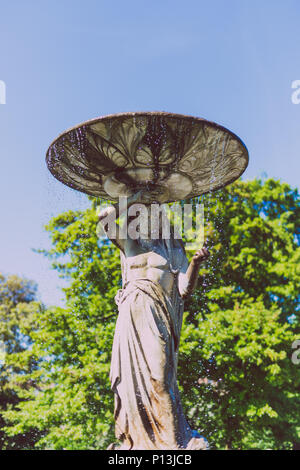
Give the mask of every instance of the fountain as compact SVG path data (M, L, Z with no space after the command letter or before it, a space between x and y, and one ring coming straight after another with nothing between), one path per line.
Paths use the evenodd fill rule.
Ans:
M178 240L172 231L168 239L160 235L150 240L148 231L140 230L139 239L112 237L112 240L120 250L122 273L122 288L116 296L119 313L116 326L113 346L110 377L115 399L115 431L121 445L111 445L110 449L142 450L173 449L204 450L208 448L208 442L198 432L191 429L183 413L177 383L177 365L184 301L196 285L200 263L208 259L209 253L206 247L200 248L188 264L182 240ZM148 206L154 201L161 204L195 197L221 188L237 179L246 169L248 162L248 152L241 140L234 134L220 125L199 118L162 112L137 112L111 115L92 120L66 131L55 140L48 149L46 159L49 170L60 181L74 189L112 201L118 201L119 197L125 197L129 207L135 204ZM106 230L107 217L119 217L122 211L120 203L109 209L105 209L99 216Z

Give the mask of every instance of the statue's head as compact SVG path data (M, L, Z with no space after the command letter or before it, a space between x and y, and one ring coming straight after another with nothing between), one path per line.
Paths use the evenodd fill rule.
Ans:
M128 226L131 227L133 233L138 232L140 238L156 240L162 238L170 238L172 231L170 226L170 222L163 204L160 204L153 200L151 203L147 202L134 204L129 210L128 217Z

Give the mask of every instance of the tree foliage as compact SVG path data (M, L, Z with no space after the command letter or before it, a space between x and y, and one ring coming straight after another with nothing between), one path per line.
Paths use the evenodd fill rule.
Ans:
M286 184L270 179L266 181L237 182L215 194L208 194L201 199L205 207L206 229L212 255L202 272L206 279L186 304L180 349L178 378L185 410L192 426L208 437L212 447L241 449L258 448L290 448L300 442L297 419L300 409L299 367L291 362L292 342L299 337L299 295L300 275L299 264L300 210L298 193ZM28 334L31 349L17 352L16 362L21 361L25 372L19 376L19 385L13 390L20 402L3 413L8 424L4 430L9 439L35 432L35 448L50 449L104 449L114 439L113 398L109 382L110 355L117 312L113 297L121 286L119 254L109 241L99 241L96 234L96 200L92 200L90 209L83 211L70 211L53 218L46 229L51 233L53 248L48 254L52 259L54 268L70 282L65 290L66 308L53 307L33 314L34 328Z
M5 276L0 273L0 448L6 447L10 448L19 449L33 445L38 436L35 432L34 427L15 437L10 437L3 431L6 424L5 416L5 412L11 408L17 409L18 405L22 399L24 390L35 386L32 378L34 370L38 367L38 363L33 358L30 351L32 346L31 334L35 327L34 318L37 313L41 314L42 308L36 300L36 285L31 281L15 276Z

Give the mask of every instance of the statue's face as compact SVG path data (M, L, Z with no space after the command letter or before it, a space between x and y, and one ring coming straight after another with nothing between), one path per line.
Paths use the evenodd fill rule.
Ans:
M169 192L167 186L155 186L152 191L151 189L151 194L153 198L153 202L156 203L163 203L167 201L168 200Z
M138 238L147 239L152 239L156 240L160 238L170 238L170 225L164 207L163 201L168 200L168 189L157 185L149 188L146 187L136 192L136 198L134 203L131 199L131 205L128 210L128 223L129 233L132 238L136 237L138 231Z
M144 209L141 212L140 223L139 230L141 238L148 238L156 239L161 238L163 233L167 233L166 229L163 231L164 224L169 224L164 208L157 203L150 204L144 205Z

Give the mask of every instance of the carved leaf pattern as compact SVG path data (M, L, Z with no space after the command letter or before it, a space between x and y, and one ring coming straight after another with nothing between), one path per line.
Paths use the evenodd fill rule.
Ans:
M182 181L189 181L188 187L190 192L186 197L193 197L207 192L216 190L234 181L244 172L248 163L248 152L241 140L230 131L214 123L198 118L161 112L141 112L139 113L126 113L108 116L89 121L66 132L59 136L48 149L46 160L49 170L58 180L71 187L85 193L110 199L103 187L105 177L114 175L116 179L127 174L143 174L136 170L142 168L151 168L154 182L168 185L172 181L179 181L182 174ZM173 173L178 175L175 179L170 177Z

